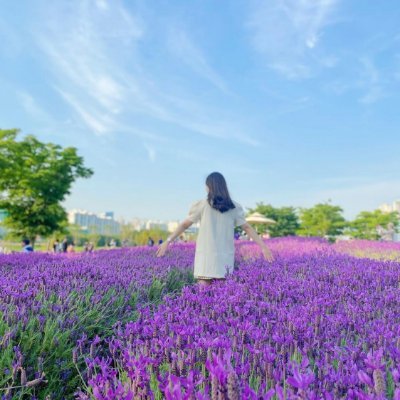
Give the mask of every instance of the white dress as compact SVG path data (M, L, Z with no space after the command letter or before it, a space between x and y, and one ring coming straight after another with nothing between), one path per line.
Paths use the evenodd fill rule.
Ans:
M234 227L242 225L246 223L244 210L240 204L234 201L235 208L222 213L210 206L206 198L192 204L187 218L194 223L201 221L196 244L194 267L194 278L201 279L224 278L229 270L229 273L233 271L235 249L234 248Z

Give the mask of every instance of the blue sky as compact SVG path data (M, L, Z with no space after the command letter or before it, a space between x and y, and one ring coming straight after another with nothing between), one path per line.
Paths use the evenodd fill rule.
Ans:
M0 127L5 128L19 127L24 134L33 133L43 140L76 147L96 174L90 179L77 182L66 203L66 208L83 208L92 211L114 210L117 216L169 219L184 218L192 202L204 196L204 178L215 169L225 174L233 198L249 208L261 201L278 206L290 205L305 207L330 199L343 207L346 217L351 218L362 210L375 209L382 203L400 198L400 24L400 6L397 0L379 2L333 0L201 1L150 1L86 0L48 2L38 0L13 2L2 0L0 15Z

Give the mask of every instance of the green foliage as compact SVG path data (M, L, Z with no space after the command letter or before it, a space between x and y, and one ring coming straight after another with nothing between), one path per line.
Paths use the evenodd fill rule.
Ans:
M313 207L300 209L300 214L301 226L297 232L300 235L306 236L333 237L341 234L347 223L342 214L343 212L342 208L339 206L332 205L328 203L319 203Z
M132 245L146 245L149 237L152 237L156 245L158 241L160 239L166 240L169 234L168 232L160 229L155 229L135 231L131 226L127 225L123 225L121 230L121 234L120 236L121 242L126 242Z
M146 296L139 301L140 296L139 291L132 291L129 295L120 292L115 288L111 288L95 301L96 294L92 288L88 288L84 296L72 290L67 299L68 307L63 307L61 300L55 293L47 298L44 292L38 294L36 300L41 306L40 321L37 315L32 315L27 322L15 318L5 318L0 311L0 388L18 387L11 392L12 398L31 398L35 395L39 400L44 400L48 396L54 399L72 398L77 387L83 384L78 371L85 369L84 359L80 358L74 365L73 351L76 347L76 342L84 332L90 341L97 335L106 338L112 335L114 324L118 322L124 323L137 318L137 307L144 302L151 302L156 305L160 303L165 295L178 293L185 285L194 283L192 271L182 271L173 267L163 278L158 279L154 278L150 287L143 288ZM29 382L33 380L35 373L44 372L46 382L33 387L20 387L21 376L19 372L13 377L14 346L19 346L24 356L23 365ZM132 311L126 312L128 304ZM77 321L72 324L65 321Z
M157 304L162 301L161 300L164 292L164 289L165 283L160 280L161 279L155 278L154 278L151 285L148 290L148 298L149 302Z
M399 228L400 222L399 217L399 213L395 212L383 213L380 209L372 211L366 211L360 212L354 220L350 222L349 226L348 233L355 238L364 239L376 240L381 239L381 235L377 230L378 225L384 229L388 229L392 223L392 228L397 232Z
M188 270L181 270L174 268L169 271L166 277L162 279L154 278L149 288L147 293L148 301L154 304L158 304L162 301L163 297L167 294L179 293L183 287L195 283L193 272Z
M173 293L180 292L184 286L194 284L195 282L193 271L188 269L186 270L173 269L169 271L169 272L165 280L165 286L167 293Z
M38 235L46 237L65 226L66 218L66 213L61 203L70 192L71 185L78 178L88 178L93 174L92 170L84 167L83 158L78 156L76 148L70 147L65 148L51 143L42 143L33 136L29 135L18 141L17 138L19 131L14 129L11 130L0 130L0 209L6 210L8 214L4 222L14 235L28 237L33 242Z
M73 242L76 246L83 247L86 243L91 242L95 247L95 248L107 246L113 239L117 247L121 247L121 242L120 235L107 235L94 232L92 233L85 232L79 225L69 225L66 229L66 234L62 235L53 235L53 239L58 238L59 240L66 237L69 242Z
M0 388L19 386L20 379L19 375L14 379L11 373L3 375L3 371L12 371L12 363L14 355L13 347L18 344L25 357L23 364L26 371L28 381L34 379L34 372L44 372L47 383L31 388L23 388L19 391L19 395L31 396L35 395L42 399L49 395L53 398L63 398L70 396L81 383L71 356L78 338L83 332L92 338L97 334L108 335L112 333L112 325L120 319L124 304L124 295L115 298L116 294L113 289L106 293L98 303L94 303L92 297L95 293L89 289L85 297L79 297L77 293L71 292L68 300L69 304L69 310L62 312L54 312L55 307L61 307L60 299L55 295L44 301L42 295L38 295L37 300L43 302L41 308L43 321L39 321L38 316L33 316L26 322L16 320L10 322L10 327L0 317L0 337L9 332L14 332L13 338L8 344L0 356ZM63 327L64 323L70 318L77 318L76 326ZM110 299L113 298L112 307L110 307Z
M268 231L272 237L277 237L284 236L295 235L297 230L300 228L299 220L294 207L274 207L270 204L266 204L262 203L257 203L255 208L248 211L251 213L258 212L265 216L265 217L270 218L276 221L276 223L272 225L268 225ZM267 225L260 225L260 231L266 231Z

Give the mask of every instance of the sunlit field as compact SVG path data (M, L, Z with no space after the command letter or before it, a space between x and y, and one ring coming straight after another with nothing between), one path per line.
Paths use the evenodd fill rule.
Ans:
M375 259L386 260L391 260L400 261L400 242L377 242L365 240L355 240L353 241L342 241L335 244L335 249L340 252L342 252L358 257L366 257Z
M204 288L195 285L192 274L194 244L173 245L165 258L155 258L155 249L142 247L72 255L20 254L0 256L0 386L2 399L25 398L142 399L400 399L400 245L362 241L343 242L332 245L321 239L287 238L269 240L269 245L275 257L272 263L263 260L257 246L248 242L237 242L235 267L226 280Z

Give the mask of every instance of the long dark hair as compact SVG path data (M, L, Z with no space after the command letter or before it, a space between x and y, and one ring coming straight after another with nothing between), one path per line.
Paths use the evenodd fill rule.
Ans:
M210 206L222 213L235 208L234 204L230 197L229 193L225 179L221 173L217 172L212 172L206 179L206 184L209 190L207 199Z

